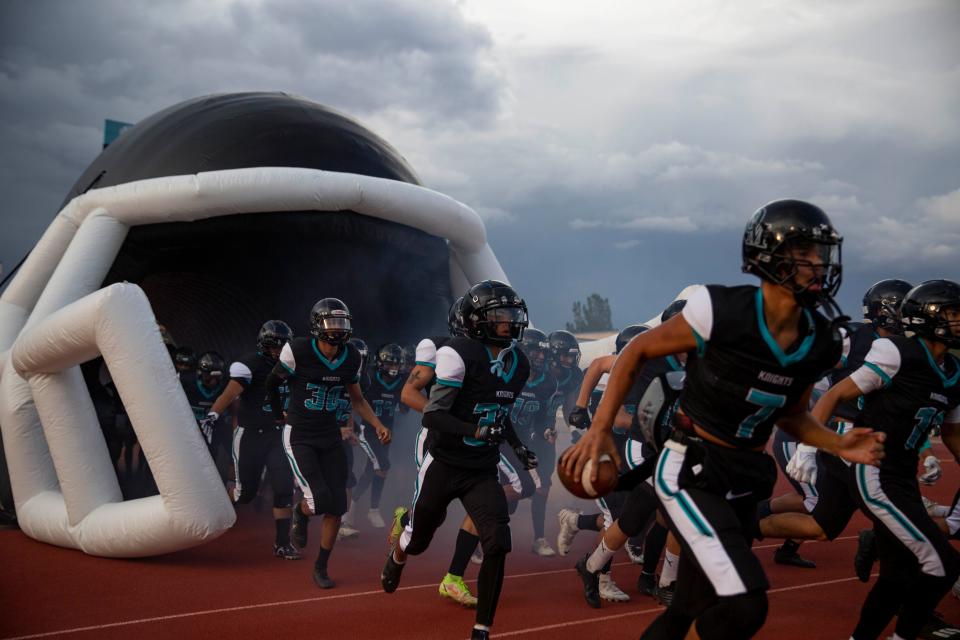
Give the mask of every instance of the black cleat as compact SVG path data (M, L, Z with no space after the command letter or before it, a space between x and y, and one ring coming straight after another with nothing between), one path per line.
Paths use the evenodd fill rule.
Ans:
M792 540L788 540L775 551L773 559L775 563L782 565L811 569L816 568L816 564L812 561L804 558L798 554L799 543Z
M301 559L301 555L295 546L289 543L281 545L275 543L273 548L275 556L286 560L297 560Z
M321 568L315 565L313 573L313 580L318 587L322 589L331 589L335 587L334 581L328 576L326 568Z
M657 586L654 593L654 598L666 607L670 607L675 594L676 586L676 581L669 583L669 586L663 587Z
M305 549L307 545L308 535L308 528L309 518L301 512L299 504L295 504L292 510L290 536L295 545L300 549Z
M473 628L471 635L471 640L489 640L490 636L488 630Z
M938 612L933 612L929 620L920 631L916 638L919 640L947 640L960 638L960 630L944 620Z
M599 573L590 572L586 567L586 562L589 555L586 555L576 563L575 568L580 577L583 582L584 590L584 598L588 605L593 608L601 608L601 600L599 590Z
M381 583L383 590L387 593L392 593L399 587L403 569L405 564L398 564L394 559L394 551L396 543L391 548L381 574Z
M855 572L859 580L865 583L869 581L874 562L876 561L877 555L875 534L872 529L863 529L858 534L858 544L854 559L854 566Z
M657 575L641 572L637 581L637 588L640 593L653 597L657 586Z

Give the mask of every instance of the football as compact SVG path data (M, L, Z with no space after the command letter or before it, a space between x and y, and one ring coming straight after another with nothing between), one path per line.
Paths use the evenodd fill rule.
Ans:
M609 494L616 486L618 479L618 471L615 463L609 454L601 454L599 461L599 468L596 481L591 484L590 480L592 461L588 460L584 466L581 477L577 478L567 473L558 460L557 471L558 477L565 488L575 496L585 499L595 499ZM560 460L565 456L561 455Z

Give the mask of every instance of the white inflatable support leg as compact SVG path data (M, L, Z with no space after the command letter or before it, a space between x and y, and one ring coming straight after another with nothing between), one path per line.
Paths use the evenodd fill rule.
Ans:
M22 333L13 349L11 363L18 373L30 380L51 446L66 506L39 513L28 504L27 517L43 520L32 528L33 533L56 532L55 540L45 540L62 545L60 531L67 530L72 545L90 554L113 557L134 557L154 555L186 548L218 536L235 522L235 513L187 403L145 294L135 285L121 283L105 288L61 309ZM97 422L84 382L75 378L76 366L100 348L160 490L161 496L120 503L119 488L106 476L113 471ZM68 460L60 460L61 447L75 447ZM89 405L78 417L88 422L80 425L74 407ZM32 498L47 503L56 501L47 493ZM64 433L72 427L87 435ZM68 522L53 522L53 518L69 517Z

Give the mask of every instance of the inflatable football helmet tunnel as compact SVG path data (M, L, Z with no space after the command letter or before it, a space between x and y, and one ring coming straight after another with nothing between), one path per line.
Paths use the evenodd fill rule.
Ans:
M451 295L484 278L507 279L486 241L484 224L471 208L423 186L405 160L386 142L342 114L301 98L275 93L241 93L199 98L170 107L137 124L104 150L74 185L59 213L0 298L0 423L20 527L34 539L106 557L148 556L187 548L218 536L233 524L235 516L181 388L156 324L164 324L178 343L235 356L254 349L258 329L266 319L283 319L301 336L307 331L309 308L319 297L342 298L352 310L355 334L373 344L389 341L410 342L430 333L443 333ZM103 355L160 490L159 496L123 501L89 392L78 365Z

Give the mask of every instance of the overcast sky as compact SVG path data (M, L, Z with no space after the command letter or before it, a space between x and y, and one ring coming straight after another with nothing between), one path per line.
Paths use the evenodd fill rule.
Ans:
M491 245L540 326L551 329L570 319L570 303L595 291L610 299L616 325L646 320L689 282L741 282L739 247L744 222L759 205L782 196L809 199L824 207L845 238L842 307L856 318L865 287L883 277L960 278L960 3L893 0L827 1L523 2L518 0L410 1L361 0L212 2L3 1L0 5L0 259L9 270L36 241L73 182L100 150L104 117L136 122L164 107L201 94L278 89L343 110L391 142L412 164L426 185L470 205L486 219Z

